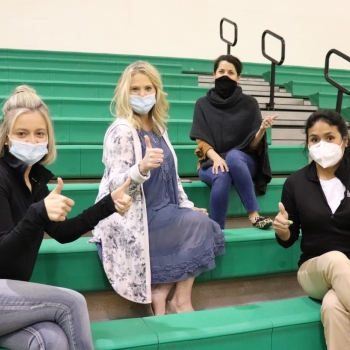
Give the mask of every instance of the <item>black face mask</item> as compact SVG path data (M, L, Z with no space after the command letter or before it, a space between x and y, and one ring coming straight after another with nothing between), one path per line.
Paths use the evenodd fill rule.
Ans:
M215 79L215 90L218 94L218 95L224 99L226 99L232 95L234 91L237 86L237 82L233 80L226 76L222 76L219 78Z

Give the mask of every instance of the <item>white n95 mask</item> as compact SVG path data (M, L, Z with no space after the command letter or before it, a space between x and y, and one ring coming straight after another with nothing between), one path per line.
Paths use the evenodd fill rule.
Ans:
M22 142L17 140L13 140L9 138L11 142L11 146L9 152L19 159L26 163L29 167L41 160L48 152L48 147L47 149L48 142L42 142L34 144L26 142Z
M324 168L331 167L339 162L343 155L343 151L341 147L343 143L340 145L323 141L321 141L316 144L309 147L309 153L312 159L317 163Z
M130 95L129 98L131 108L137 113L143 115L147 114L152 108L156 102L155 95L156 94L149 94L151 95L144 96L144 97L136 95Z

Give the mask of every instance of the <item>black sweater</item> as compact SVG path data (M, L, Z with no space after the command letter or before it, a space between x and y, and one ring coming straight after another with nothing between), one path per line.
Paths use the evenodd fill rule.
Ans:
M49 220L43 199L49 194L47 183L54 175L40 164L35 164L32 168L29 176L32 187L31 193L24 181L24 173L27 167L25 163L19 160L10 153L6 153L4 157L0 159L0 278L27 281L31 278L38 252L45 232L61 243L72 242L96 226L99 221L116 212L112 198L108 195L76 217L62 222L54 222Z
M245 151L255 136L261 126L262 118L258 103L254 97L242 93L242 89L238 86L235 90L232 96L227 99L223 99L216 93L215 89L210 89L206 96L197 100L195 107L192 126L190 136L192 140L199 139L209 144L221 157L225 159L226 155L231 149L235 149ZM254 180L258 194L265 194L267 185L271 180L271 173L266 136L264 134L258 156L259 167L257 175ZM212 160L208 159L201 162L201 168L207 168L213 165Z
M289 241L283 241L276 236L278 243L285 248L292 246L298 238L301 229L302 234L301 241L301 247L302 253L299 262L299 266L307 260L321 255L330 251L339 251L345 253L350 259L350 167L348 162L343 158L335 174L345 186L345 195L335 213L333 214L328 204L317 175L315 161L291 175L286 181L283 188L282 197L282 201L289 216L293 223L290 227L290 231L291 235Z

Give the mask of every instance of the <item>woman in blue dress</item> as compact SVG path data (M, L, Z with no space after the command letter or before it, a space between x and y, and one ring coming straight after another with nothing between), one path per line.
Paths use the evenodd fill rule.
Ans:
M110 126L105 135L103 159L105 170L100 186L97 200L130 177L131 182L128 192L132 199L132 204L127 214L121 220L116 214L100 222L93 231L105 272L113 288L122 296L135 302L149 304L156 315L161 315L167 312L184 312L193 311L191 300L192 285L196 276L215 267L215 256L224 253L224 235L218 224L209 219L205 209L197 208L188 199L182 187L177 171L177 159L166 132L166 120L169 107L163 91L160 75L154 67L146 62L138 61L126 68L118 83L112 103L112 108L116 107L116 121ZM173 298L167 302L168 293L176 285Z

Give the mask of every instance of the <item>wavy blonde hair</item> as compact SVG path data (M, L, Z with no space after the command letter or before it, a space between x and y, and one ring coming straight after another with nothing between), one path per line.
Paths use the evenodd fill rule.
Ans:
M34 89L26 85L22 85L17 87L5 103L2 110L3 117L0 127L0 159L4 156L7 147L5 144L8 136L11 132L17 118L21 115L25 113L39 112L46 121L48 134L48 154L41 160L40 164L46 165L54 162L56 158L56 150L54 132L52 123L48 107L46 105L36 93Z
M168 117L169 105L166 99L167 94L163 90L160 73L159 73L154 66L147 62L143 61L137 61L130 65L125 69L118 82L114 92L114 96L110 107L111 113L117 118L123 118L128 120L136 129L141 130L142 128L141 119L135 114L130 105L129 99L132 76L138 73L145 74L150 80L156 91L156 102L149 113L152 115L152 128L157 134L161 135L166 129L166 124Z

